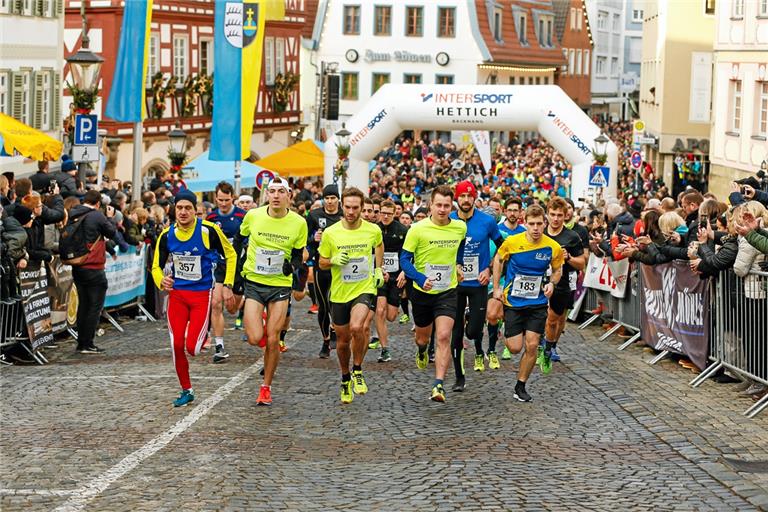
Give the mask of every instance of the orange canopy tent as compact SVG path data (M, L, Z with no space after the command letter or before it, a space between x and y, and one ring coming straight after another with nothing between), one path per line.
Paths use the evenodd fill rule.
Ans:
M319 176L324 174L324 153L320 146L321 143L311 140L306 140L286 148L253 163L256 165L275 172L283 177Z

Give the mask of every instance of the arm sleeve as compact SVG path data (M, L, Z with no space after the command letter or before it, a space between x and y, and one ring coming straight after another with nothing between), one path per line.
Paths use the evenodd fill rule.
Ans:
M707 244L703 244L699 246L698 253L705 268L698 267L702 272L715 274L722 270L732 267L736 259L737 248L731 244L723 245L721 249L717 253Z
M168 257L167 244L167 237L168 229L166 228L157 239L154 252L151 270L152 277L157 288L161 288L161 283L164 276L163 267Z
M747 241L754 247L761 252L768 255L768 237L760 231L754 230L749 233L746 236Z
M746 276L750 271L753 263L759 252L756 248L752 247L746 239L740 236L739 241L738 249L733 267L735 274L741 277Z
M757 201L768 207L768 192L765 192L760 190L756 190L755 193L753 200Z
M463 239L460 244L457 251L456 259L456 263L459 265L463 265L464 260L464 256L465 240L467 239Z
M49 207L45 205L42 206L42 210L41 217L44 224L54 224L63 221L65 216L64 207L64 202L62 196L57 194L51 198L49 203L51 206Z
M224 282L225 285L233 285L237 266L237 253L232 245L217 225L211 223L206 225L213 235L209 237L211 249L217 251L225 259L226 268Z
M299 269L303 263L303 255L304 249L302 248L297 249L295 248L291 250L291 254L290 263L294 269Z
M414 254L406 249L402 249L400 256L400 265L406 276L407 277L415 282L421 287L423 287L426 280L427 279L425 275L417 271L414 264Z
M731 192L729 196L729 201L732 206L736 206L745 202L745 198L744 197L740 192Z

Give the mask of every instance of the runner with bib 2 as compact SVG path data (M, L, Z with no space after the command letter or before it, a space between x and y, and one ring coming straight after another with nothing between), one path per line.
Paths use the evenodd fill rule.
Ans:
M544 234L545 226L545 212L539 205L533 205L526 208L525 218L527 231L509 236L499 248L493 263L493 276L494 298L504 303L504 329L506 347L513 353L520 353L525 346L525 352L521 359L514 396L518 401L527 402L533 400L526 389L526 383L535 364L540 339L544 332L547 315L547 303L562 275L563 252L559 244ZM505 284L503 288L500 283L504 264L506 264Z
M477 188L469 181L462 181L456 187L456 199L459 207L458 211L451 213L451 218L465 222L467 229L463 258L463 267L464 279L457 289L456 320L453 327L451 350L456 378L453 391L462 392L465 387L464 356L464 336L474 341L475 348L474 369L477 373L485 370L485 354L482 347L482 339L488 301L487 287L490 281L490 241L498 248L504 240L494 217L476 209L474 205L477 195ZM488 357L492 368L499 368L498 355L489 352Z
M457 313L457 287L463 278L462 268L467 225L462 221L449 218L454 193L448 186L438 186L432 191L430 208L431 216L412 225L406 236L400 258L401 267L412 282L408 295L413 307L413 316L416 329L415 341L417 345L416 364L419 369L426 369L429 361L428 347L434 325L436 349L435 379L430 399L443 403L446 399L443 383L450 361L450 339Z

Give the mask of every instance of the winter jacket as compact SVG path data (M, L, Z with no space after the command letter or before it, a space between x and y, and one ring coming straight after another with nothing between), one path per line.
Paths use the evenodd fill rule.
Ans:
M96 210L86 205L77 205L70 210L70 224L83 215L88 214L83 220L81 229L84 230L84 238L86 245L90 248L93 243L100 237L111 239L115 237L116 233L116 227L100 210ZM106 259L104 252L105 248L101 248L101 254L94 255L98 263L86 265L80 268L87 268L99 270L103 270Z
M702 278L716 276L719 272L733 267L736 260L739 246L737 238L732 236L727 236L722 239L722 245L716 253L711 246L707 244L701 244L698 249L698 255L701 260L698 269Z
M667 241L658 247L659 252L667 261L671 261L676 259L687 260L689 259L687 254L688 248L686 244L678 245L675 244L671 241Z
M51 174L52 178L58 183L62 197L65 198L77 195L77 182L75 178L67 172L59 171Z
M664 237L660 235L653 239L652 238L652 243L632 255L630 259L647 265L655 265L671 261L659 253L658 246L663 244L665 242Z
M747 241L745 237L738 236L738 251L733 268L736 275L744 278L744 292L746 297L750 299L766 299L766 293L763 278L753 275L749 273L761 271L759 263L765 260L765 255L761 253Z
M125 231L125 239L127 243L134 246L145 241L144 227L137 222L131 222Z
M47 201L50 207L44 203L42 206L42 212L38 219L41 219L43 224L55 224L63 221L65 217L64 202L61 195L57 194L49 197ZM6 207L5 210L8 216L12 216L15 209L16 205L21 204L21 199L17 198L16 202Z
M28 237L25 228L13 217L9 216L2 220L3 229L2 232L2 239L5 250L15 264L21 259L29 257L26 250L27 241Z
M768 231L761 229L750 231L746 236L746 238L749 243L759 251L764 254L768 254Z
M744 203L748 201L740 192L732 192L729 196L730 205L735 206ZM760 190L755 190L755 194L752 200L757 201L768 207L768 193Z
M28 237L27 244L27 251L30 257L30 262L49 262L52 258L52 253L45 248L45 239L44 234L45 228L43 222L38 217L33 220L31 227L25 228Z
M43 194L47 193L50 186L50 184L53 180L52 175L46 172L39 171L34 174L29 177L29 178L32 183L33 190L37 191Z

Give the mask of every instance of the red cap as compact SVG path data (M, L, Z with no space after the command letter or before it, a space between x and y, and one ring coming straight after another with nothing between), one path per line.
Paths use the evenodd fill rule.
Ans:
M470 194L473 198L477 198L477 191L475 186L470 181L466 180L465 181L459 182L456 186L455 192L457 199L461 195L466 193Z

